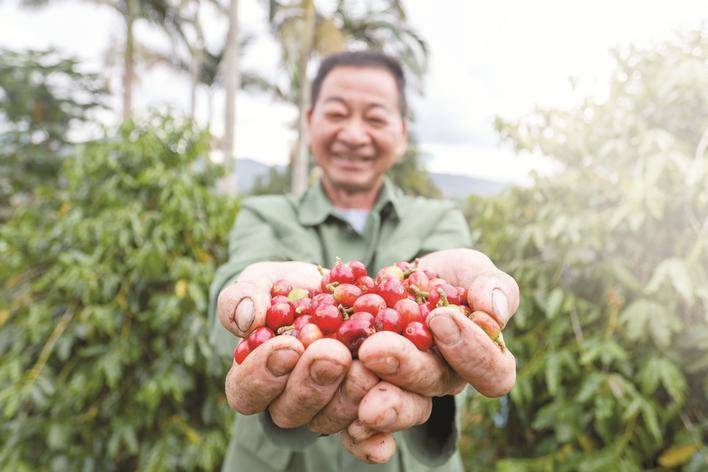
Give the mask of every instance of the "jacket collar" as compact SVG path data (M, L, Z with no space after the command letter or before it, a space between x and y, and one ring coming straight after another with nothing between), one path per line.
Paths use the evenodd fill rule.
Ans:
M337 211L325 193L320 179L304 193L300 200L299 205L298 218L300 223L305 226L314 226L323 223L330 215L337 216ZM385 209L390 207L399 219L401 216L401 190L396 187L387 176L385 176L383 185L372 211L376 213L381 213Z

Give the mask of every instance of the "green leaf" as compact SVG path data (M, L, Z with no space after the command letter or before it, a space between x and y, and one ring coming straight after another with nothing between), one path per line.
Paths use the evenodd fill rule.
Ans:
M642 401L641 407L640 407L644 421L649 431L652 435L657 443L661 445L662 439L662 433L660 428L657 414L656 410L653 405L646 401Z
M555 318L559 314L564 300L564 296L563 292L560 288L556 288L551 291L546 304L546 316L549 318Z
M670 258L661 262L656 268L647 286L647 292L652 293L658 291L666 281L670 282L675 289L688 304L693 303L694 297L694 288L689 268L686 262L679 258Z
M547 356L545 373L546 379L546 384L551 395L556 395L560 384L561 374L561 368L562 358L556 353L551 353Z

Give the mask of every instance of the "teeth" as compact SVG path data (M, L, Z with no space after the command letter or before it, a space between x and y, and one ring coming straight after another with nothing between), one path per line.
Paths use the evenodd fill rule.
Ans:
M333 157L340 159L342 159L352 161L369 161L373 159L368 157L350 156L346 156L336 155Z

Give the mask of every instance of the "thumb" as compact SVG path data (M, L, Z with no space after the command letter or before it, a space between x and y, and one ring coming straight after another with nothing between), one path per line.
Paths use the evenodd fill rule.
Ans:
M226 329L237 336L244 337L257 328L265 325L266 313L270 304L270 292L272 283L268 277L260 277L252 280L240 280L227 286L220 292L217 302L218 315L221 323Z

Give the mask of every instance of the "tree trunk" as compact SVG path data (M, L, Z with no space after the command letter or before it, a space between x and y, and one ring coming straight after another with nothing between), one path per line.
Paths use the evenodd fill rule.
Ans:
M303 6L305 13L305 23L298 61L299 96L298 101L299 113L297 147L297 152L292 167L292 179L291 183L292 193L297 196L301 195L305 190L307 186L309 163L309 155L306 136L307 127L306 116L309 103L308 99L309 93L309 83L307 75L307 68L314 44L315 14L313 0L303 0Z
M199 14L200 8L200 1L196 0L196 9L193 20L197 38L195 46L192 48L190 62L190 77L191 81L190 100L190 117L193 122L195 118L197 103L197 96L198 86L200 82L201 71L203 62L203 55L205 42L202 27L201 27Z
M127 14L125 18L126 24L126 39L124 57L123 90L123 104L122 115L123 121L130 119L132 112L132 93L135 71L135 54L134 33L133 29L134 23L138 15L138 0L128 0L127 7Z
M234 178L235 164L234 146L235 140L235 119L236 97L240 82L238 58L239 54L238 33L238 0L230 0L229 13L229 26L226 43L223 74L225 86L225 124L223 144L222 148L223 154L225 173L224 181L222 181L221 189L226 195L235 196L237 191Z
M211 134L211 126L213 118L213 91L211 87L207 87L207 114L206 131Z

